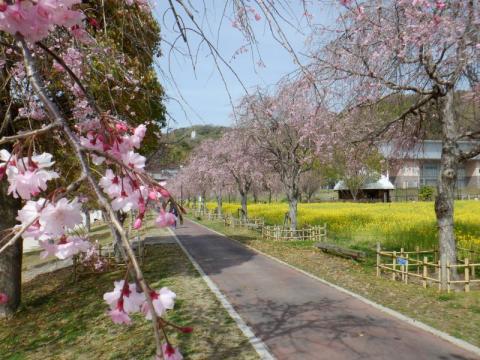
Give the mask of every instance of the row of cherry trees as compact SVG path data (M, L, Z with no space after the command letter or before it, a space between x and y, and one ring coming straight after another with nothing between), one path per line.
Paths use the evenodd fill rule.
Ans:
M375 157L375 165L380 164L376 148L363 144L353 144L351 131L346 131L343 117L327 109L324 101L319 102L317 91L310 82L301 79L284 81L272 92L258 90L255 94L242 98L235 110L236 124L217 140L206 140L195 150L186 166L182 168L176 179L175 193L179 196L187 197L200 195L204 198L213 193L217 199L217 210L221 212L222 193L235 191L239 194L243 217L248 215L247 198L250 193L254 198L260 193L271 198L272 192L286 197L289 205L288 217L292 230L297 228L297 207L303 193L308 200L324 183L336 175L351 181L360 181L360 174L369 174L380 169L367 160ZM358 191L358 187L352 186L352 190Z

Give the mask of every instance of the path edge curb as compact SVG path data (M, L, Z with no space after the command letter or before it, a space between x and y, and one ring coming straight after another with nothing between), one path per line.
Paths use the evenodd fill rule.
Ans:
M237 240L231 238L227 235L215 230L192 219L187 219L190 221L217 234L227 238L247 248L272 260L282 264L324 284L329 286L353 297L365 303L406 323L428 332L461 348L480 356L480 348L464 340L460 339L440 330L434 328L420 321L407 316L397 311L377 303L338 285L332 283L308 272L281 260L260 250L256 249Z
M182 250L195 268L201 276L204 281L225 309L252 346L262 360L275 360L275 358L270 351L265 343L261 339L257 337L253 331L245 322L216 285L204 271L180 241L177 235L173 230L169 228L169 232L173 237L178 245ZM202 226L204 225L196 223Z

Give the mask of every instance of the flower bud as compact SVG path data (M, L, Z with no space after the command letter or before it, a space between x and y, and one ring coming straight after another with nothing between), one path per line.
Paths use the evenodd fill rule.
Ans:
M137 218L134 223L134 226L133 226L135 230L139 230L137 229L141 228L142 224L142 220L141 218Z

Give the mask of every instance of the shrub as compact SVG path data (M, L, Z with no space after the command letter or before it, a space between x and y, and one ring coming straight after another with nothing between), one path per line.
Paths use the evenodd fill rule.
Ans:
M434 188L430 186L422 186L419 191L418 198L419 196L419 200L424 201L429 201L433 199L434 192Z

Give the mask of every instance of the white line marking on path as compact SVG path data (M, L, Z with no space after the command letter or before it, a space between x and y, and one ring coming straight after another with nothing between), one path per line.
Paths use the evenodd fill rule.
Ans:
M242 243L238 240L232 239L227 235L206 226L194 220L190 219L188 220L217 234L236 242L249 249L255 252L302 273L303 274L324 284L334 288L359 300L373 307L398 319L432 334L449 342L454 344L459 347L480 356L480 348L468 342L450 335L442 331L436 329L418 320L413 319L394 310L377 303L366 298L351 291L327 281L281 260L261 251Z
M256 336L252 330L244 321L222 293L216 285L204 271L180 241L175 233L172 229L168 228L172 236L191 262L202 278L226 310L230 316L236 323L238 327L249 341L262 360L275 360L275 358L266 345L261 339Z

